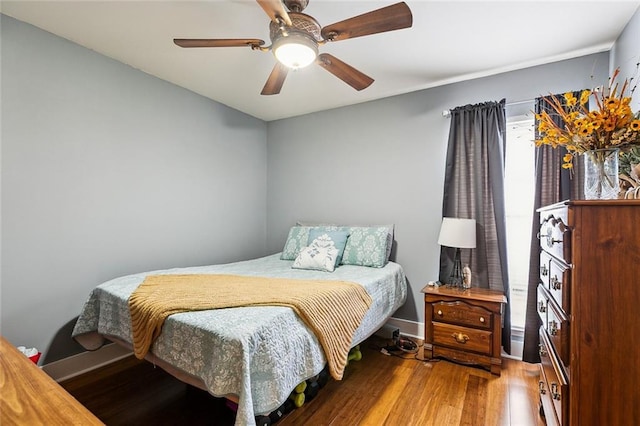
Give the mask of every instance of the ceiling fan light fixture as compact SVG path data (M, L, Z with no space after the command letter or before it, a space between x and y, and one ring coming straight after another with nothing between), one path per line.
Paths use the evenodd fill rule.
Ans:
M289 31L288 35L278 37L273 43L272 49L275 56L278 61L289 68L294 69L304 68L314 62L318 55L318 43L305 33L299 32Z

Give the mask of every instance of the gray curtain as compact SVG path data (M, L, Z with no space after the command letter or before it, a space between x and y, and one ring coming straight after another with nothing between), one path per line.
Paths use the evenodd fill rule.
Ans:
M443 217L451 217L476 219L476 249L462 249L462 264L469 264L472 271L472 285L476 287L492 288L503 292L509 300L508 270L507 264L504 195L504 174L506 125L505 100L497 101L459 107L452 110L445 173L443 208ZM452 267L456 249L442 246L440 258L440 282L446 282ZM511 330L510 307L507 302L503 317L502 344L506 352L510 353Z
M541 324L537 311L537 286L540 280L539 274L540 266L540 248L537 234L539 230L540 216L536 209L547 205L570 199L577 199L582 194L583 172L581 157L574 159L574 166L573 177L569 170L562 168L563 158L567 151L563 147L553 148L547 145L542 145L536 148L535 157L535 188L530 261L523 355L523 361L534 363L540 362L538 349L539 341L538 331ZM544 98L536 98L535 103L535 112L538 114L545 111L551 116L558 125L563 126L563 121L547 102ZM535 138L539 137L537 120L535 126ZM580 98L580 92L573 92L576 97ZM564 95L554 95L559 98Z

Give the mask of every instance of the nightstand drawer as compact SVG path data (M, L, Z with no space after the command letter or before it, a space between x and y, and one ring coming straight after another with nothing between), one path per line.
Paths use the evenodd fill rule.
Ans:
M487 355L491 355L492 343L492 332L465 327L458 326L437 322L433 322L433 344L462 350L474 352Z
M493 314L485 308L471 305L462 301L449 302L442 301L433 303L433 312L432 321L442 322L480 328L490 330L492 327Z

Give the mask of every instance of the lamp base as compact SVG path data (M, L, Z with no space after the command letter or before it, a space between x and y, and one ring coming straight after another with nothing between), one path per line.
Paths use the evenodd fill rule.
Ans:
M455 252L454 263L450 275L448 284L453 287L462 287L462 271L461 256L461 252L460 248L456 248L456 254Z

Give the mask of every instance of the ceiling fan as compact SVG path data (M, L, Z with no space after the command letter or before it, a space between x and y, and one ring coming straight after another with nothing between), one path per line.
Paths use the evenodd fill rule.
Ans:
M268 46L263 46L265 42L260 39L174 39L175 44L183 48L206 47L240 47L247 46L254 50L273 51L277 61L261 93L263 95L279 94L289 69L302 68L314 62L357 90L363 90L372 84L374 80L346 63L327 53L318 54L318 46L326 43L412 27L412 14L406 3L401 2L360 15L323 27L312 16L302 13L310 0L256 0L270 18L270 37L272 44Z

